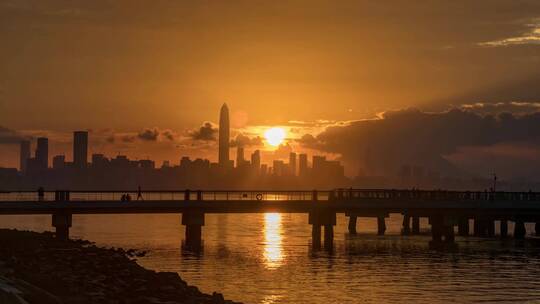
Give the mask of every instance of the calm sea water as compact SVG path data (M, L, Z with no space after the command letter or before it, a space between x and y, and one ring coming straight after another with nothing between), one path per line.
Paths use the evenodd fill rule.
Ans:
M159 271L176 271L189 283L208 293L215 291L223 293L226 298L249 303L401 303L540 302L540 247L534 238L523 242L457 238L458 250L453 252L441 252L428 249L429 235L404 237L399 235L402 217L396 215L387 220L388 232L384 237L376 236L376 220L359 218L358 225L359 235L352 237L346 233L347 218L338 215L338 224L335 230L335 247L333 253L311 250L310 239L311 232L306 215L288 214L245 214L241 215L207 215L203 231L204 251L198 255L183 251L181 247L184 231L179 215L80 215L73 218L72 236L92 240L99 245L149 250L149 254L138 261L142 266ZM50 230L51 216L0 216L0 226L38 231ZM428 229L427 223L423 220L421 228Z

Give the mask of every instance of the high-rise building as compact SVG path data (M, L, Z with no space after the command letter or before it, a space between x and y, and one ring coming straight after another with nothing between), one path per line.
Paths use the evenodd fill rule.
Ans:
M305 176L307 175L308 165L307 158L307 154L299 154L299 176Z
M65 155L57 155L52 158L53 165L53 169L63 169L65 166Z
M274 160L273 163L273 174L276 176L282 176L284 172L285 163L281 160Z
M313 156L312 159L312 164L313 172L318 172L324 169L326 161L326 157L324 156Z
M261 165L261 161L260 152L259 150L255 150L251 155L251 162L252 166L256 172L260 172L259 171Z
M47 169L48 167L48 138L42 137L38 138L37 139L37 146L35 154L36 164L37 165L39 169Z
M220 112L219 129L219 150L218 161L220 165L225 168L229 166L229 160L230 160L229 156L230 134L229 111L226 102L221 108Z
M289 155L289 174L293 176L296 176L296 153L292 152Z
M27 168L28 159L30 158L30 141L26 140L24 140L20 142L20 172L26 172Z
M245 159L244 158L244 148L240 146L237 146L237 156L236 165L237 167L241 167L244 163Z
M86 168L88 163L88 131L74 131L73 152L73 164L75 168Z

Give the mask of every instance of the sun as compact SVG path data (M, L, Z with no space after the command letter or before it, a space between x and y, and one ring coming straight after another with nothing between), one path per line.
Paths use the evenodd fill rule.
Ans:
M285 130L282 128L277 127L273 127L265 131L264 136L267 142L272 146L276 147L278 146L284 141L286 134Z

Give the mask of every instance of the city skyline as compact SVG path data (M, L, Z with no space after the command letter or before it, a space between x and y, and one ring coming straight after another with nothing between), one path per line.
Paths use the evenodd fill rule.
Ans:
M88 162L89 138L89 131L73 131L72 150L72 155L71 162L66 161L66 153L58 154L53 155L49 153L49 139L45 137L38 137L36 140L36 148L32 156L31 150L32 144L32 140L26 139L21 140L19 144L19 165L18 170L24 174L29 166L33 170L41 170L50 168L60 169L70 165L74 168L83 169L94 163L94 161ZM268 169L275 168L269 164L279 165L279 173L283 171L283 167L285 163L279 160L268 160L265 162L261 161L260 150L255 148L252 152L250 158L251 161L245 159L244 149L246 145L250 146L249 142L234 141L236 156L236 161L230 159L231 141L230 139L229 110L225 102L220 109L219 116L220 127L218 130L219 137L217 153L217 162L212 164L218 165L222 168L238 168L248 164L256 164L257 168L263 163ZM297 170L296 161L296 153L291 150L287 156L282 158L289 160L289 165L293 164L291 169L287 169L292 175L296 175ZM181 165L183 160L190 160L190 158L184 155L180 155L178 164L173 160L163 160L162 168L171 165ZM93 153L91 156L92 160L107 158L103 153ZM152 168L157 167L154 161L149 158L140 161L152 161ZM126 158L128 156L119 154L115 157ZM194 159L202 159L207 162L209 160L205 158L197 157ZM324 156L314 156L315 159L320 159ZM299 153L301 157L306 156L306 153ZM113 159L112 155L108 158Z

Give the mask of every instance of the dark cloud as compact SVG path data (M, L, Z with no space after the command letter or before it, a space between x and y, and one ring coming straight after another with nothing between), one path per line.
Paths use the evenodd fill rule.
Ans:
M213 124L209 122L205 122L198 130L194 130L190 132L189 133L192 139L196 140L205 141L215 141L218 130Z
M155 128L147 128L138 134L137 137L142 140L149 141L157 141L160 134L160 133L159 129Z
M169 130L166 130L162 131L162 136L167 139L171 141L174 141L175 137L175 133L173 131Z
M396 173L400 166L406 164L420 165L446 175L462 174L463 172L448 160L446 156L457 153L461 147L480 146L488 146L503 143L526 143L532 145L540 145L540 112L518 115L507 113L501 113L497 115L484 115L457 109L445 112L433 113L427 113L412 109L384 113L382 119L353 122L346 126L330 127L316 137L306 135L299 141L305 146L329 152L342 154L344 160L358 165L373 174L391 175ZM481 175L487 172L476 172Z
M312 134L304 134L302 137L297 140L299 143L307 147L314 148L316 148L319 142L318 141Z
M30 139L24 136L23 136L16 131L0 126L0 144L16 144L20 142L22 140L26 140Z
M261 137L259 136L258 136L251 138L247 136L242 134L238 134L235 139L233 139L230 143L231 147L235 147L239 146L244 147L257 146L261 146L263 145L263 141Z

